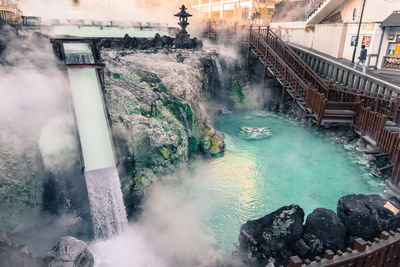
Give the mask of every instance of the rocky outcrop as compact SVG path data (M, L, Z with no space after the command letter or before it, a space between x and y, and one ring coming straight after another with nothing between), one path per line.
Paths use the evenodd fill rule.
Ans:
M346 248L346 229L343 223L337 214L331 210L326 209L322 208L318 208L308 215L306 221L304 228L304 232L303 236L305 243L309 246L311 255L317 255L322 254L325 250L330 249L333 251Z
M302 225L304 213L302 209L295 205L284 207L260 219L248 222L241 227L239 238L239 255L244 262L252 266L266 266L267 262L275 261L277 265L287 265L290 257L296 255L300 256L303 260L312 259L317 256L323 256L324 252L329 249L335 252L339 250L344 251L346 247L352 247L356 238L362 238L366 240L372 240L383 231L395 230L400 227L400 211L397 201L388 200L378 195L351 194L338 199L337 214L331 210L319 208L308 215L304 226Z
M94 266L94 259L92 253L89 251L86 243L82 241L72 237L67 236L62 238L57 245L53 247L53 248L43 260L44 266L49 267L90 267Z
M339 199L337 208L339 217L340 217L346 227L347 232L349 236L360 237L367 240L371 240L379 235L383 231L392 230L400 227L400 214L398 213L394 214L393 210L398 212L400 207L378 195L351 194L343 197ZM392 210L389 208L393 207Z
M210 56L204 51L171 50L163 49L156 52L131 50L117 51L103 51L102 56L106 64L106 99L112 123L112 129L118 150L119 161L124 163L125 175L121 175L121 182L126 205L130 214L137 208L138 201L145 193L148 186L157 181L165 174L170 173L187 162L192 156L199 154L217 156L223 153L224 148L223 136L213 128L201 102L208 85L204 83L205 77L210 73L205 73L204 61ZM136 204L131 204L131 200L135 200Z
M269 262L265 261L272 257L276 260L276 265L287 265L289 257L294 254L292 248L292 244L299 240L302 236L303 232L303 226L304 212L298 205L292 205L283 207L260 219L248 222L242 226L240 230L242 234L239 237L240 249L245 259L250 253L250 259L256 259L259 266L264 266ZM257 244L257 250L249 250L249 240L248 236L252 236Z
M192 49L193 48L202 48L202 41L196 38L185 40L184 45L180 45L180 42L175 40L175 39L165 35L161 37L158 32L153 39L143 38L131 37L127 34L122 38L107 38L101 40L101 47L111 49L115 49L119 50L126 49L134 49L143 50L155 48L173 48L175 45L178 48Z

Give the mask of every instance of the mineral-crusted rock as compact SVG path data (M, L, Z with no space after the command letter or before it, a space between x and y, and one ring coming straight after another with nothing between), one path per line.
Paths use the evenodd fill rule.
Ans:
M44 259L44 265L48 267L89 267L94 266L94 259L92 253L89 251L86 243L73 237L66 236L68 237L62 237L58 244L50 251Z
M303 233L303 226L304 212L298 205L292 205L283 207L257 220L249 221L240 228L241 232L245 232L253 238L258 244L258 251L252 253L252 258L256 258L261 267L266 265L265 259L272 257L276 260L276 265L287 265L289 257L297 253L292 250L291 245L300 239ZM241 254L247 256L249 252L249 240L243 235L239 235L240 250Z
M346 229L343 223L336 213L330 210L322 208L318 208L308 215L306 221L304 228L303 238L307 244L310 248L313 256L323 253L325 250L330 249L333 251L342 250L346 248Z

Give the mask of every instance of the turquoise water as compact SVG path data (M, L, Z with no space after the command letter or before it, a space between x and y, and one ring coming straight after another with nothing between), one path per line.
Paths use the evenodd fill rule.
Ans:
M315 208L322 207L336 211L337 200L344 195L354 193L382 193L385 184L383 179L372 176L365 165L366 161L351 148L346 150L342 144L311 127L307 126L273 113L249 112L219 115L215 120L214 124L216 128L224 133L227 150L224 157L213 159L209 161L199 163L193 170L192 181L187 192L192 197L201 201L207 210L202 219L204 224L222 250L229 253L234 249L234 243L237 239L240 226L247 221L259 218L285 205L298 204L304 209L306 214L311 213ZM247 141L239 137L240 128L245 126L252 127L270 127L272 135L268 139L253 141Z

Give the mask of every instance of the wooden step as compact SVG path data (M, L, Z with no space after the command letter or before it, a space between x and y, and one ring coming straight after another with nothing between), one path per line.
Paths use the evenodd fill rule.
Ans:
M392 121L386 121L386 126L396 126L396 124Z
M325 113L323 114L338 114L342 115L346 114L344 115L354 116L355 114L355 112L351 110L325 110Z
M321 125L351 125L353 124L353 120L352 119L344 118L323 118L321 122Z
M346 114L325 114L324 113L323 118L342 118L353 119L354 117L354 116Z

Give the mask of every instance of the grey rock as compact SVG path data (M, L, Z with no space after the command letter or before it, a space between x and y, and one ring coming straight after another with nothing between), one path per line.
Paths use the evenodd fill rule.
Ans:
M66 236L68 237L62 237L58 244L52 249L44 259L44 265L48 267L90 267L94 266L94 259L92 253L89 251L86 243L73 237Z

